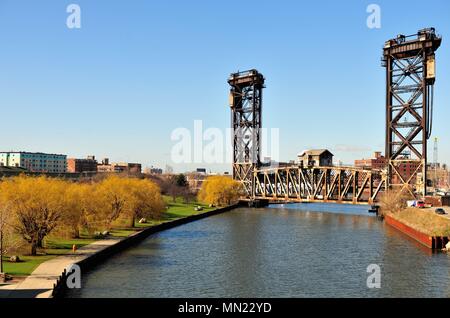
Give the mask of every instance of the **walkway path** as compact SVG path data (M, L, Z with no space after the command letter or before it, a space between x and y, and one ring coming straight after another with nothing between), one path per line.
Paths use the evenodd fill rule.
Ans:
M124 238L110 238L98 241L78 249L75 253L56 257L39 265L25 280L19 283L0 286L0 298L47 298L51 297L53 287L57 280L66 268L75 263L77 263L123 240L132 240L139 235L144 234L148 234L174 227L210 216L230 211L237 207L238 204L216 209L210 211L183 217L154 226L139 230ZM81 278L81 284L83 283Z
M12 285L8 285L0 286L0 298L48 298L52 295L53 286L56 282L58 278L67 267L84 259L122 240L121 238L111 238L94 242L79 249L74 253L56 257L39 265L26 279L19 283Z

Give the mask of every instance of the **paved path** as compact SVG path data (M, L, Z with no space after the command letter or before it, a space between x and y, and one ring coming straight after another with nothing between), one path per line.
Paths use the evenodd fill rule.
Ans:
M118 238L112 238L94 242L79 249L75 253L56 257L39 265L32 273L31 275L21 282L13 285L8 285L0 286L0 298L47 298L51 296L54 284L62 273L67 267L88 257L122 240Z

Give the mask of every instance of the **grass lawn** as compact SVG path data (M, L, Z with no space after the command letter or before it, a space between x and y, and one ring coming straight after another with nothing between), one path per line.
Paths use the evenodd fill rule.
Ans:
M19 256L22 262L16 263L9 263L8 257L4 257L4 271L8 274L16 276L23 276L30 275L38 265L57 256L71 253L73 244L79 248L92 243L96 241L96 239L85 234L80 239L64 239L50 236L45 242L45 254L41 254L36 256ZM161 220L150 220L145 224L140 224L136 222L136 226L134 229L125 227L115 228L110 231L112 237L125 238L140 229L146 228L192 215L199 214L214 210L215 208L209 208L208 205L192 202L187 204L179 197L174 203L172 197L164 196L164 200L169 208L163 214ZM196 211L193 209L197 206L203 207L203 211Z
M3 262L5 272L11 275L18 276L25 276L30 274L36 267L42 263L51 259L57 256L67 254L72 251L72 247L75 243L79 247L87 245L95 241L96 240L92 238L83 237L79 239L70 239L50 238L45 241L45 253L41 253L36 256L19 256L21 262L17 263L10 263L8 257L3 257L4 263Z
M52 259L55 255L47 255L45 256L20 256L21 262L19 263L9 263L7 257L3 257L3 261L4 271L8 274L16 276L24 276L28 275L39 265L43 262Z
M217 208L211 208L207 205L196 202L184 203L183 198L177 198L174 203L172 197L167 196L163 196L164 200L168 207L167 211L163 215L163 221L170 221L184 217L192 215L199 214L211 211ZM193 209L197 206L200 206L204 209L201 211L196 211Z

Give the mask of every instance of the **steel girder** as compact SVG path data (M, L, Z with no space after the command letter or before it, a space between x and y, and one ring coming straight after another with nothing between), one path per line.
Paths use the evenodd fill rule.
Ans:
M253 174L255 189L253 200L262 199L280 202L326 202L360 204L372 204L377 201L380 194L386 190L386 173L376 170L367 170L343 167L321 167L305 168L298 166L292 166L280 168L255 170Z
M242 183L247 197L251 197L254 189L253 184L253 170L259 167L261 162L261 131L262 125L261 121L262 115L262 92L265 80L262 74L255 70L251 70L232 74L228 80L230 87L230 105L232 112L232 118L231 122L233 131L233 178Z
M434 68L434 53L440 45L442 39L436 35L433 28L418 31L417 35L407 36L400 35L396 38L386 42L383 53L383 65L386 69L386 157L388 164L388 186L409 192L412 197L416 196L419 191L421 195L426 195L427 141L431 135L432 112L432 87L435 81ZM416 187L421 182L424 188Z

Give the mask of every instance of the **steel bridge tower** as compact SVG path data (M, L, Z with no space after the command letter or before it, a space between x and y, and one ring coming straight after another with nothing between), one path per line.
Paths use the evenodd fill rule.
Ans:
M231 74L228 80L230 87L229 103L232 111L232 117L231 121L233 132L233 178L242 183L248 197L253 196L254 189L253 180L253 172L261 165L261 155L262 101L262 95L265 79L261 73L254 69L248 71Z
M427 175L427 141L430 137L432 126L433 96L433 88L435 81L435 52L441 44L441 37L437 36L434 28L420 30L417 34L408 36L400 35L386 42L383 51L382 65L386 68L386 157L388 165L388 183L389 187L407 191L413 196L417 194L426 195Z

